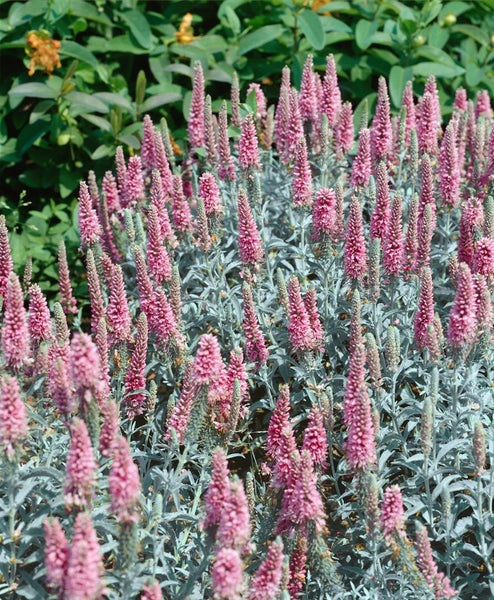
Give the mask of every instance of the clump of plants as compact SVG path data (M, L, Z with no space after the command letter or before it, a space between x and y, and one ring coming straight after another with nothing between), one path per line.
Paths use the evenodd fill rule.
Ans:
M23 274L14 273L5 220L0 218L0 293L2 297L0 420L2 467L0 510L0 590L5 597L78 599L121 598L159 599L396 598L483 598L494 593L492 431L494 400L492 383L494 251L494 133L489 94L481 92L472 100L459 88L449 122L443 122L435 79L431 76L420 99L407 83L400 112L392 117L386 81L380 77L374 114L364 109L355 129L352 103L342 101L334 60L330 54L323 77L314 71L311 55L305 63L300 89L293 88L289 68L284 68L277 103L269 107L261 85L252 84L248 103L242 103L237 85L216 114L205 91L202 67L196 62L188 122L189 150L178 164L167 132L144 116L141 151L128 158L119 146L114 167L99 182L92 171L80 185L78 220L91 306L81 306L74 294L64 243L58 249L59 298L50 308L28 265Z

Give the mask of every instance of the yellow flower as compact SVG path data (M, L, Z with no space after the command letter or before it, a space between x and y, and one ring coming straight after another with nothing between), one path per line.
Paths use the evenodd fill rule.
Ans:
M31 60L30 61L28 74L32 76L38 66L44 70L50 76L54 69L61 66L58 50L61 48L61 41L50 39L50 33L44 30L29 32L26 39L27 44L26 51Z
M191 13L186 13L183 17L178 30L175 34L178 43L187 44L191 42L195 39L197 39L197 37L193 35L193 31L192 22L193 17Z

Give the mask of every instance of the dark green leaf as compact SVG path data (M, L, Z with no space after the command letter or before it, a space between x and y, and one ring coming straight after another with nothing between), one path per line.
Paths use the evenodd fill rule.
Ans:
M266 25L248 34L240 40L239 55L241 56L249 52L254 49L261 47L266 44L279 37L284 33L285 28L278 24L276 25Z
M360 19L357 24L355 31L355 37L356 43L359 48L363 50L367 49L373 42L373 37L377 30L378 26L378 21L370 21L366 19Z
M146 112L163 105L172 103L181 100L181 94L177 93L164 93L149 97L145 101L140 108L142 112Z
M412 79L413 75L411 67L404 68L398 65L394 65L390 70L389 81L389 90L391 99L396 108L401 105L403 91L407 82Z
M121 18L128 26L132 34L141 47L148 49L152 46L152 36L150 27L148 21L142 13L136 10L131 10L125 12L119 13Z
M456 65L445 65L432 62L423 62L412 66L413 74L425 77L429 77L431 75L441 78L443 77L448 78L452 78L461 75L465 72L465 69Z
M81 0L71 0L69 12L73 15L105 25L111 27L112 23L105 12L100 12L94 4Z
M75 42L68 40L64 40L61 45L60 51L59 52L61 56L69 56L97 68L99 67L99 62L92 52L89 51L86 47L79 44Z
M321 16L320 19L324 32L336 32L351 33L352 29L347 24L340 20L333 17Z
M16 149L17 152L22 155L41 137L48 131L50 130L51 124L51 119L47 116L39 119L35 122L24 127L20 133L17 140Z
M120 94L108 92L99 92L91 96L105 102L109 106L119 106L125 109L129 112L133 111L131 102L126 98Z
M299 21L302 31L312 47L316 50L321 50L324 46L324 32L322 26L320 17L310 9L304 9L299 15Z
M480 44L484 46L490 46L490 41L489 34L484 30L478 27L471 25L466 24L464 25L455 25L450 29L454 32L462 33L470 37L476 41Z

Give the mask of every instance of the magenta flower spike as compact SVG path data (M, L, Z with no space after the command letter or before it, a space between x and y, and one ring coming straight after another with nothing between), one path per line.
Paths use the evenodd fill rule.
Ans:
M371 140L370 131L366 126L360 130L359 135L358 150L352 165L352 169L350 182L353 188L360 188L368 185L372 171L371 149L370 140Z
M43 526L45 540L44 553L44 562L46 570L46 583L49 591L60 592L62 587L67 567L68 558L70 549L69 544L58 518L44 519Z
M352 410L352 414L348 428L348 436L345 445L345 451L346 459L350 469L364 469L375 464L377 460L375 442L375 431L371 408L371 404L367 389L367 385L364 381L354 399L356 403Z
M289 567L289 580L287 588L291 598L297 598L299 593L303 590L306 578L307 568L307 552L308 548L307 539L303 534L298 537L296 545L290 556Z
M228 119L226 102L224 101L222 104L218 117L218 154L216 167L217 169L218 177L222 180L235 181L236 177L235 172L235 166L231 154L230 143L228 133Z
M193 378L197 385L203 385L207 386L212 384L217 381L220 375L224 370L224 364L221 356L221 352L218 340L213 334L205 334L201 336L193 365Z
M159 218L157 210L155 206L151 205L148 211L147 238L147 258L150 272L156 286L160 286L165 281L170 281L172 274L172 266L170 257L166 248L163 244L163 237Z
M240 480L236 479L230 483L230 492L224 505L221 515L216 535L216 541L219 547L229 547L237 550L242 554L248 553L250 549L251 526L247 499L243 485Z
M64 241L62 239L59 243L57 256L58 262L59 289L61 298L60 302L66 315L71 314L77 314L78 311L77 306L77 302L73 294L71 282Z
M172 218L173 224L176 230L181 233L184 233L192 230L192 219L189 205L184 193L183 182L180 174L175 174L173 177L172 204Z
M475 251L474 246L474 236L476 236L481 232L482 210L482 206L478 198L470 197L462 207L462 211L460 219L458 245L458 261L467 263L470 268L473 268Z
M254 363L256 369L260 368L266 361L269 355L263 335L261 331L256 313L253 299L251 286L246 281L242 288L244 318L242 324L246 341L246 352L247 360Z
M106 311L106 318L109 329L110 344L113 345L126 342L131 339L131 327L132 323L126 293L121 265L114 265L111 279L109 283L109 290L110 292L108 304Z
M367 262L365 238L363 229L362 208L357 197L353 196L350 202L350 209L348 218L345 238L344 261L344 267L346 275L352 279L361 280L364 276L367 270Z
M136 522L138 518L137 510L139 505L139 499L141 491L141 486L138 468L132 459L129 443L124 437L118 436L113 444L112 451L112 456L113 460L108 477L110 501L110 509L120 523L129 523Z
M283 568L283 544L279 538L270 544L265 558L252 578L250 582L247 600L276 600L281 590L280 589L282 578Z
M327 464L328 449L327 434L324 424L323 415L320 409L315 405L311 410L308 424L304 432L302 450L308 450L314 464L324 469Z
M111 171L106 171L103 177L102 184L102 191L104 195L106 203L108 214L112 215L120 212L121 208L119 193L115 177Z
M13 269L13 264L7 229L4 215L0 215L0 295L5 299L8 281Z
M156 313L153 325L153 330L156 335L156 340L159 345L168 350L171 342L175 343L175 347L179 350L183 348L184 339L179 330L178 325L173 310L169 301L163 288L158 288L155 294Z
M91 330L94 335L96 333L100 319L105 317L105 311L99 276L97 269L93 252L88 248L86 256L86 263L87 277L91 310Z
M315 76L313 68L313 56L309 53L304 64L301 83L300 87L299 100L300 114L303 121L308 121L312 123L315 123L317 119L317 93L315 80Z
M384 161L380 161L377 166L376 173L376 202L373 209L370 222L370 233L372 238L380 238L382 245L387 230L390 217L390 196L388 174L388 170Z
M255 82L251 82L248 87L246 91L246 97L248 97L251 92L255 92L254 93L256 100L256 110L255 119L258 124L261 124L267 116L267 100L265 95L260 84Z
M204 119L205 97L205 86L204 75L201 63L195 60L193 70L193 85L188 124L188 134L191 148L204 148L205 144L205 124Z
M186 431L190 416L196 396L197 391L197 387L193 377L192 360L187 359L179 398L167 423L167 429L164 435L165 440L171 439L171 432L173 429L180 444L184 443Z
M432 98L432 107L433 115L437 125L436 129L439 131L441 123L441 108L435 75L430 75L425 85L424 89L424 93L430 93Z
M48 353L47 391L49 396L53 399L58 411L67 418L74 408L75 402L75 398L72 391L70 379L68 372L68 361L62 353L68 352L68 347L60 346L54 343L50 347Z
M317 346L314 332L311 326L310 318L306 307L301 295L299 279L295 276L291 276L288 286L288 293L289 311L288 328L290 343L295 352L299 351L303 352L309 350L313 350Z
M154 580L153 582L145 585L141 593L140 600L163 600L162 592L158 581Z
M322 84L322 98L321 113L326 114L329 125L333 127L336 125L338 117L342 104L340 88L339 88L335 62L333 54L329 54L326 59L326 69Z
M74 333L70 345L69 374L75 393L79 398L82 403L89 403L93 398L100 399L102 389L101 368L101 363L98 349L89 335L84 333Z
M259 152L258 141L254 119L252 114L247 114L242 123L240 137L238 143L238 156L240 166L245 175L253 170L261 169L261 164L259 158Z
M124 194L125 201L122 206L125 208L134 206L145 198L145 193L142 162L140 156L131 156L128 161L126 174Z
M173 231L166 206L166 197L161 178L159 172L155 170L152 174L151 191L150 195L151 205L155 207L160 228L161 239L172 248L176 248L178 246L178 242ZM171 193L173 183L171 173L170 176L170 185L167 193Z
M206 530L220 524L224 510L230 500L231 490L231 486L229 477L230 473L225 452L222 448L217 448L213 453L211 462L212 470L211 481L204 495L205 509L205 516L201 526Z
M17 379L8 375L4 375L0 381L0 447L9 460L14 455L28 435L28 422L26 406L21 398L19 384Z
M332 236L334 229L336 217L336 195L334 191L328 188L322 188L317 192L315 201L312 210L312 219L313 239L317 239L321 240L328 239Z
M431 93L425 92L422 98L421 105L420 116L417 129L419 151L432 155L436 155L438 148L438 127L437 112L435 106L435 100Z
M151 330L153 327L157 308L156 307L154 290L150 278L142 249L138 246L134 246L132 249L135 263L137 287L138 287L140 303L140 308L146 315L148 319L150 328Z
M466 111L468 106L468 102L467 91L463 88L458 88L455 93L455 97L454 101L453 108L460 111Z
M11 370L18 371L29 362L30 356L30 347L29 332L26 311L24 307L24 298L19 279L16 274L11 273L8 280L7 285L4 303L4 313L1 339L3 359L6 367Z
M268 456L275 460L278 455L281 447L281 435L284 430L291 427L290 414L290 390L288 384L282 384L280 388L277 402L274 410L269 422L266 440L266 452Z
M458 268L456 296L450 312L448 332L448 342L455 350L469 345L474 340L476 328L475 307L475 295L472 277L470 269L466 263L460 263Z
M76 517L72 539L63 584L63 598L74 600L102 600L105 594L102 578L103 572L103 565L101 551L90 515L81 511Z
M430 265L430 257L431 243L434 232L434 228L436 220L433 204L426 204L424 210L422 220L419 227L418 236L418 243L416 267L420 269L421 267Z
M29 302L28 321L29 335L31 342L38 343L52 339L52 329L50 313L46 299L38 284L33 284L29 289L29 294L30 298Z
M148 323L145 313L140 314L137 324L137 329L134 348L131 356L130 363L125 376L125 394L124 403L127 408L127 414L129 419L133 419L145 411L146 400L147 396L145 392L146 384L146 377L145 375L148 340Z
M418 349L426 347L428 338L427 329L429 325L433 325L434 321L434 307L433 290L432 273L430 267L424 267L422 271L420 291L417 310L414 319L414 336L416 345Z
M277 454L275 458L274 466L272 474L271 483L275 490L282 490L291 489L294 484L299 469L300 461L300 455L298 450L294 432L291 423L279 433L279 445Z
M117 180L118 191L120 195L120 200L123 201L124 199L126 175L127 167L124 155L122 146L117 146L115 153L115 161Z
M70 424L71 441L66 463L66 475L64 489L64 496L65 506L69 511L73 509L82 510L88 508L94 495L96 484L97 465L86 425L83 420L77 418Z
M244 585L244 578L242 562L239 552L231 548L218 548L211 573L212 587L215 600L239 600L243 597Z
M241 127L240 104L240 92L238 75L235 70L233 77L230 93L231 105L231 121L233 126L237 127Z
M390 104L386 82L385 78L381 76L378 82L378 92L377 103L374 117L372 121L371 132L371 149L373 160L376 164L379 161L387 161L392 149L392 131L390 113Z
M386 271L389 275L396 276L402 271L404 248L402 222L402 201L401 196L397 193L394 197L391 204L391 212L385 237L383 241L383 265Z
M283 159L285 163L290 163L294 160L297 146L300 140L304 135L303 123L301 117L298 97L298 93L294 87L289 92L289 121L285 139L285 151L283 155Z
M494 239L489 237L482 237L477 242L473 262L473 271L487 277L491 277L494 276Z
M162 135L159 131L155 131L154 136L155 140L156 158L155 160L156 164L156 169L159 174L162 190L163 197L168 198L171 194L173 184L172 177L172 173L168 157L166 151L165 143Z
M386 541L392 540L393 533L402 537L405 535L404 528L404 513L402 493L398 485L393 485L386 488L384 492L384 497L381 506L381 527Z
M295 160L292 183L292 194L293 202L296 207L312 206L312 175L308 157L307 146L305 141L305 137L302 136L297 143L295 150Z
M452 588L449 579L443 573L439 572L437 565L433 557L427 530L423 525L417 523L416 530L416 538L417 564L429 587L434 592L436 600L442 600L457 597L458 593Z
M335 128L335 149L337 154L344 155L350 151L353 145L354 139L353 116L352 106L350 102L345 102L341 108Z
M103 421L100 432L99 446L99 450L103 456L108 457L112 455L115 442L119 434L120 423L119 416L119 411L117 403L110 397L104 400L101 406L101 413L103 417Z
M410 133L412 129L416 129L417 124L416 121L416 111L413 94L413 85L412 81L408 81L403 92L402 105L406 110L405 133L405 144L408 148L410 141Z
M475 297L476 313L477 331L480 333L487 332L490 330L493 314L493 307L490 293L485 276L476 274L473 281L474 285Z
M155 131L153 123L150 116L147 113L143 118L143 133L140 152L140 155L143 171L149 175L157 166L155 140Z
M324 331L322 326L317 303L317 295L315 287L309 287L304 298L304 304L308 315L313 337L313 349L322 352L324 349Z
M290 71L289 67L285 66L282 71L281 83L280 87L279 98L276 107L274 119L274 139L280 158L283 162L287 162L287 138L290 121Z
M491 105L490 101L489 92L486 90L479 90L477 93L475 105L475 116L477 120L480 116L484 116L488 119L491 119L492 115Z
M199 195L202 199L204 203L204 207L207 217L217 217L221 215L223 208L219 189L215 178L213 174L209 172L204 172L199 179Z
M240 256L242 263L254 268L263 260L264 254L259 233L253 216L245 190L241 187L238 192L238 240Z
M354 418L357 413L360 400L360 396L365 380L365 372L366 354L364 344L358 344L350 355L349 362L349 371L346 384L344 398L344 421L348 429L354 423Z
M80 183L78 200L79 202L78 221L82 245L83 247L90 246L100 241L100 239L102 232L96 211L93 207L88 185L84 182Z
M454 206L458 203L460 188L460 171L458 163L458 157L455 137L454 124L450 123L445 131L441 145L439 155L439 188L444 204L448 206Z

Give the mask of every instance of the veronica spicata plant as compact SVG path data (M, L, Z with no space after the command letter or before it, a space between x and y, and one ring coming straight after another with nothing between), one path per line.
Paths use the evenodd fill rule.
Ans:
M0 486L0 592L4 598L136 599L427 598L484 598L494 595L493 346L494 236L494 126L488 93L470 99L459 89L449 121L443 123L435 79L431 77L422 96L415 97L412 82L406 85L400 114L391 114L386 80L379 79L376 111L353 125L351 104L342 99L332 57L328 57L326 72L315 71L311 57L305 65L300 92L292 86L290 70L285 66L278 102L270 107L259 84L244 104L234 83L231 98L215 116L205 92L201 65L196 62L189 124L190 150L179 165L169 151L170 139L145 116L141 150L127 159L123 147L116 152L115 169L98 182L92 173L79 187L81 250L87 269L90 306L77 310L63 244L59 252L60 300L49 310L37 281L25 285L12 269L7 228L0 219L1 360L0 365L0 438L2 474Z

